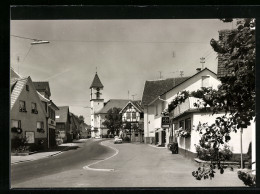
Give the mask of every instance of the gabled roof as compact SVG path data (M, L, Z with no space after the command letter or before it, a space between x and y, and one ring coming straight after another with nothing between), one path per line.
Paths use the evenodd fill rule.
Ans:
M114 107L119 108L121 109L125 107L125 105L130 101L127 99L110 99L101 110L96 113L99 114L105 114L109 111L108 110Z
M93 88L103 88L104 87L99 78L97 73L96 73L94 78L90 87L90 89Z
M39 104L39 105L43 111L46 117L47 115L47 114L45 110L41 101L40 97L37 92L33 86L33 83L30 77L30 76L26 78L17 78L11 79L11 84L9 85L12 85L11 90L11 109L12 109L15 103L19 97L26 84L32 86L30 93L31 91L33 96L34 94L37 99Z
M14 104L20 95L22 91L28 80L28 78L23 78L17 79L19 78L13 78L15 79L11 79L11 85L10 83L11 87L11 109L13 108Z
M162 80L146 81L145 84L142 99L142 105L147 105L160 95L173 88L186 80L190 78L191 77L180 77L178 78L170 78Z
M37 91L37 93L41 101L48 102L50 102L50 100L46 98L41 94Z
M129 103L133 105L137 110L139 112L143 112L143 108L141 106L141 101L137 100L139 101L130 101L124 106L120 112L121 114L123 110L127 107Z
M69 106L59 106L59 108L58 106L59 110L55 111L56 119L55 117L56 122L61 123L65 122L64 123L68 122ZM59 118L57 117L58 115L59 117Z
M47 81L39 81L37 82L33 82L34 85L36 90L42 92L42 91L46 92L49 96L51 96L50 87L49 86L49 82Z
M209 69L208 68L204 68L204 69L198 72L184 80L184 81L177 84L173 87L161 94L162 95L166 94L168 92L179 85L189 80L202 72L207 70L208 71L215 75L217 74L215 73Z

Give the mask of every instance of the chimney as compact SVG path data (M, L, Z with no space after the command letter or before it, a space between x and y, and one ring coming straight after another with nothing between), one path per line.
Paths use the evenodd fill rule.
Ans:
M197 73L201 71L201 68L197 68L196 71L197 69Z

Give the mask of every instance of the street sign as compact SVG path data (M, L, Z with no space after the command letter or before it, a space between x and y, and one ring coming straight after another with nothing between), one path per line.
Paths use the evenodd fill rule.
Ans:
M169 128L170 126L170 120L169 116L164 116L162 117L161 126L163 128Z

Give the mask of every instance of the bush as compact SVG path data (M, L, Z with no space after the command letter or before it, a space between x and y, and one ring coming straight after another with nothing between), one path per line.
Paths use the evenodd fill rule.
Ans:
M226 144L223 149L218 150L213 148L206 149L199 146L196 146L197 157L202 160L209 161L213 160L214 161L220 160L222 161L229 160L231 159L233 154L232 152Z
M243 183L247 186L252 186L250 187L255 186L256 186L256 176L249 172L238 171L238 175L239 179L243 181Z
M11 147L13 151L20 153L24 152L28 152L29 150L29 146L27 144L28 141L26 137L22 136L16 136L12 141Z

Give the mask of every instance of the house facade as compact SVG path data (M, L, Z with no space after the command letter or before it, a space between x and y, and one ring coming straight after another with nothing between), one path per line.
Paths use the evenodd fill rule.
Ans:
M106 119L106 115L107 115L109 110L113 108L118 108L122 110L126 105L129 101L130 100L120 99L111 99L104 103L104 107L96 113L96 123L95 123L97 128L99 132L100 137L105 136L110 134L109 131L109 130L105 125L104 127L103 123ZM114 135L113 133L112 135Z
M47 114L39 97L32 81L30 77L22 78L18 76L18 79L15 75L15 77L11 77L10 92L11 96L10 113L10 129L11 147L13 148L16 143L18 138L25 137L29 146L33 150L43 149L48 147L48 134L47 125L48 127L47 118ZM11 75L17 74L14 71ZM11 68L11 72L13 71Z
M80 129L80 121L78 117L79 116L77 116L74 114L70 112L70 114L71 128L73 135L73 139L79 139Z
M126 105L120 112L121 115L122 113L122 124L123 122L122 132L120 136L123 138L127 136L129 137L132 142L144 142L144 135L143 130L144 126L143 117L143 109L141 106L141 101L129 101Z
M191 77L180 78L176 78L156 81L152 84L148 82L145 85L144 91L143 98L144 103L142 102L144 109L144 129L145 143L151 143L162 146L166 146L172 141L172 137L171 133L170 128L162 128L162 114L161 114L164 110L168 108L168 104L176 97L177 93L185 90L190 92L195 91L204 87L212 87L213 89L217 89L217 87L220 83L215 73L206 68L199 71ZM153 89L158 92L149 94L149 91L153 91ZM155 88L162 87L165 85L163 89L159 90Z
M87 123L81 123L80 126L80 138L83 139L91 138L91 126L86 124Z
M187 157L192 158L196 157L197 154L195 145L199 145L199 141L201 138L201 136L197 130L198 125L205 123L208 123L208 125L214 124L217 117L221 117L226 114L224 112L220 112L215 115L210 107L206 108L201 108L199 109L193 105L201 99L192 97L188 97L184 102L179 105L173 110L171 115L172 125L170 129L173 137L175 137L175 143L177 140L179 149L179 153ZM243 154L247 154L249 147L251 141L252 131L251 127L247 127L249 128L243 130L242 137L239 131L237 133L233 132L230 133L231 139L226 145L229 147L233 154L234 159L240 157L241 146L239 142L241 137L243 142L242 146ZM185 137L177 135L179 132L184 130L190 134Z
M69 107L67 106L58 106L59 110L56 111L56 118L55 116L56 122L57 138L61 138L63 141L64 142L71 142L73 137L73 136L71 128L71 124L69 111Z
M55 111L59 110L58 108L52 100L50 100L51 93L50 90L49 82L43 81L45 82L33 82L34 86L35 87L40 98L47 114L48 116L48 124L47 128L48 132L48 147L54 147L57 145L56 140L57 135L56 126L55 115Z

